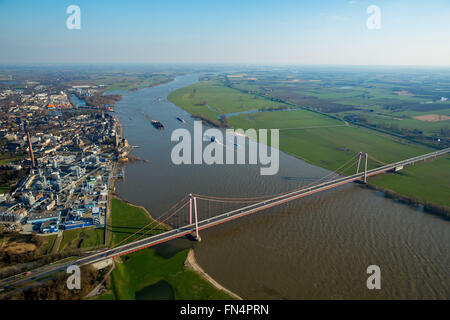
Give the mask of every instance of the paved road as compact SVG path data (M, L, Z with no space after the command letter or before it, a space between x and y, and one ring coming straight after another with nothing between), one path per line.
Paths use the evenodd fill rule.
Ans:
M22 274L0 280L0 287L15 285L19 285L26 282L44 277L56 272L65 271L69 265L77 265L81 266L120 256L165 242L177 238L190 234L195 231L195 224L191 224L180 228L167 231L166 232L110 249L106 249L102 251L71 261L55 265L45 267L32 271L30 275ZM207 228L254 213L312 194L332 188L364 178L364 172L350 176L343 177L307 188L294 191L235 210L221 214L215 217L198 222L199 231ZM450 148L449 148L390 164L367 171L367 177L389 171L401 166L411 165L417 162L432 158L449 153Z

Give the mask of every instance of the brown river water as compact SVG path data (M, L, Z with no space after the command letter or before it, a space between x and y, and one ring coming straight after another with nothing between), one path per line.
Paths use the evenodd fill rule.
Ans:
M450 299L450 221L384 197L383 193L362 188L356 184L350 184L307 197L202 231L202 242L196 243L182 238L160 246L160 250L167 253L193 246L197 260L204 270L221 284L246 299ZM182 127L192 129L192 118L186 112L166 100L171 91L197 82L198 75L178 76L173 82L152 88L123 93L123 99L115 106L116 113L124 128L124 134L131 145L139 146L131 154L151 161L126 164L126 180L116 182L116 190L120 196L134 203L145 207L156 217L188 193L242 197L280 193L307 184L329 172L281 152L279 174L272 176L260 176L260 165L173 165L169 154L176 143L169 141L172 130ZM369 265L378 265L381 270L381 290L369 290L365 284L369 275L366 271ZM157 119L167 126L165 130L156 130L150 123L150 119ZM177 120L178 115L186 120L186 125Z

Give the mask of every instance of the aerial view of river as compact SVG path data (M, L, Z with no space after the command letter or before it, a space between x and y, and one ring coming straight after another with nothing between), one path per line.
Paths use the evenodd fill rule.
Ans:
M326 191L201 231L202 241L174 240L164 246L174 248L193 245L197 261L208 274L225 287L246 299L450 299L450 221L384 197L383 193L362 188L356 184L351 184ZM173 165L170 156L174 143L169 139L174 129L183 127L192 130L193 119L183 110L167 101L167 95L174 90L197 82L200 75L183 75L169 83L146 89L123 93L123 99L116 104L115 111L123 126L125 138L134 146L133 155L150 161L128 163L125 168L126 180L116 182L116 192L122 197L135 204L144 206L155 218L188 193L193 193L222 196L249 196L275 194L306 184L329 172L281 152L279 173L272 176L260 176L260 165ZM366 285L369 265L378 265L381 270L381 290L369 290ZM149 123L152 118L165 124L165 130L157 130ZM185 119L186 123L178 122L177 117Z

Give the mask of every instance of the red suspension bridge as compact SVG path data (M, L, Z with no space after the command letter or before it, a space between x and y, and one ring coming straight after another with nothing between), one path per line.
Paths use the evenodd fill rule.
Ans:
M182 199L171 208L158 217L158 221L154 221L121 241L113 248L108 251L107 256L112 257L119 256L177 238L191 234L196 240L200 240L200 231L226 222L298 199L316 193L356 181L367 182L367 178L384 172L401 170L405 166L439 156L450 152L449 148L427 154L390 164L384 163L365 153L359 153L346 162L336 170L306 185L296 189L273 195L243 198L211 196L195 194L190 194ZM148 237L148 235L163 224L170 226L172 230ZM368 159L382 165L374 169L368 170ZM343 172L356 167L355 174L348 176L342 176Z
M32 275L36 278L44 276L48 273L63 270L69 265L86 265L127 254L177 238L191 235L195 240L200 240L200 231L230 221L313 194L343 185L348 183L357 181L365 183L369 177L386 172L401 170L405 166L446 154L450 152L450 148L441 150L394 163L386 164L365 153L358 153L336 170L308 184L292 190L276 194L254 197L241 198L237 197L224 197L195 194L190 194L184 197L157 218L137 231L123 239L113 247L84 257L77 260L57 265L49 271ZM369 170L368 163L369 158L382 166ZM344 172L348 173L351 168L357 172L348 176L342 176ZM9 279L4 279L1 284L7 283Z

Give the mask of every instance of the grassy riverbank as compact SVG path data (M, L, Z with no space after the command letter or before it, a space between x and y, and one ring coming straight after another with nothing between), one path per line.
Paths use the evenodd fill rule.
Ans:
M280 150L303 159L310 163L332 170L336 169L360 151L368 152L372 156L381 161L388 163L430 152L425 147L404 143L381 134L375 134L368 129L346 126L343 122L304 110L272 112L241 115L229 118L229 122L236 128L246 129L251 128L259 129L270 128L280 128ZM377 167L377 162L369 161L369 167Z
M184 267L188 252L187 249L177 253L169 258L162 257L156 253L155 249L145 249L133 254L122 257L120 263L116 263L116 268L112 273L111 282L112 290L114 299L127 300L132 300L136 298L136 293L144 289L163 281L170 285L173 292L173 298L177 300L191 299L196 300L233 299L229 295L222 291L217 290L213 285L206 281L197 273Z
M168 258L160 256L155 249L149 248L116 259L116 267L111 276L110 291L98 297L97 299L105 299L132 300L136 298L136 293L144 289L163 281L168 284L173 292L174 299L233 299L228 294L216 288L197 273L185 267L188 249L181 251ZM147 229L149 235L158 233L167 230L166 226L161 226L149 231L157 223L143 207L135 206L117 198L112 198L111 217L112 245L117 244L122 241L141 228L154 221ZM124 243L135 240L141 233L123 242Z
M218 116L222 114L253 110L258 110L263 108L270 109L268 108L287 107L286 104L275 102L253 95L242 93L236 90L223 86L219 81L202 81L184 88L179 89L169 94L168 100L184 109L190 113L201 115L210 120L216 121Z
M450 154L439 158L433 161L421 163L413 166L406 167L405 169L394 174L386 174L372 178L370 182L384 189L390 190L422 203L431 203L446 207L450 210Z
M133 205L117 198L111 198L111 225L107 226L112 233L110 245L113 246L119 243L124 244L136 240L141 236L145 234L147 236L159 233L167 230L167 227L158 224L157 221L152 218L145 208ZM149 226L134 236L131 236L146 225Z
M392 162L429 152L430 150L424 147L401 141L390 136L364 128L349 126L346 122L335 119L313 112L301 109L302 110L263 112L236 115L228 118L228 122L235 128L243 128L268 129L275 128L280 129L280 149L285 152L301 158L313 164L332 170L338 167L354 155L361 151L367 152L377 159L386 162ZM169 100L190 113L200 114L213 120L220 113L229 113L252 110L259 110L263 107L276 107L279 103L229 88L216 81L204 81L172 92L169 96ZM214 101L213 107L220 112L214 113L200 101ZM370 163L373 167L376 163Z
M228 122L235 128L246 128L265 129L276 128L280 129L280 149L287 153L303 159L312 164L332 170L336 169L360 151L366 152L377 160L388 163L431 152L429 148L402 140L389 135L365 128L352 126L342 121L306 110L297 110L293 111L280 111L245 114L229 117ZM404 196L419 199L421 202L449 206L448 193L450 186L450 174L448 168L448 160L438 160L433 162L418 164L396 175L388 174L375 178L371 178L370 182L382 188L393 191ZM215 110L225 113L229 113L250 110L257 110L266 103L275 105L273 101L242 92L225 86L219 81L203 81L175 91L169 95L169 100L190 113L201 114L207 117L215 118L220 112L213 112L206 106L200 101L213 101ZM381 165L377 162L369 160L369 169ZM349 174L355 171L355 167L349 169L344 173Z

